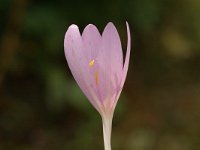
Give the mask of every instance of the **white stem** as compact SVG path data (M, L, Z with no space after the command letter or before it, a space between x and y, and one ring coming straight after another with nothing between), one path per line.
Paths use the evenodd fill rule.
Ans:
M112 124L112 120L113 116L111 115L112 116L107 117L109 116L102 116L103 129L104 143L104 149L107 150L111 150L111 138Z

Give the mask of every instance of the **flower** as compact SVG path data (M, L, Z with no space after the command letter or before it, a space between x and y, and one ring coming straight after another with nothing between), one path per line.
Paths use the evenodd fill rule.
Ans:
M104 135L105 149L107 150L111 149L110 146L110 138L112 121L113 113L123 87L126 77L128 69L130 54L130 32L128 23L126 23L127 29L128 41L127 46L127 50L124 65L123 64L123 55L121 43L119 35L113 23L109 22L106 26L104 30L102 36L99 32L95 25L90 24L86 26L81 36L78 26L74 25L74 24L69 27L65 35L64 44L64 48L65 56L67 60L69 67L76 81L83 92L91 103L96 109L102 117L104 130Z

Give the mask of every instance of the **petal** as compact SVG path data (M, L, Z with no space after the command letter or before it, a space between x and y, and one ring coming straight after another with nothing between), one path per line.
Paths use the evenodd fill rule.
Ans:
M122 70L123 64L123 56L121 43L119 35L116 28L115 28L114 24L110 22L111 23L108 23L103 32L102 37L102 49L101 49L105 56L111 64L111 72L114 73L120 74Z
M89 61L90 61L96 58L98 54L99 48L100 46L101 36L98 30L95 25L90 24L86 26L83 32L82 36L84 48L84 52L88 60Z
M71 25L68 29L65 35L64 44L64 48L65 56L67 60L69 67L76 81L81 89L84 93L95 108L99 111L100 111L100 105L98 99L90 86L91 82L91 76L89 72L86 60L85 56L84 58L83 43L82 38L79 31L78 27L75 25Z
M85 28L82 35L83 45L83 50L86 58L87 64L86 64L88 69L89 67L89 72L91 76L90 81L91 79L91 85L94 92L101 102L101 96L98 88L100 87L97 85L99 81L99 72L97 68L98 68L97 58L99 50L101 43L101 36L98 30L95 25L90 24L85 27Z
M131 40L130 29L128 23L129 22L126 22L127 30L127 50L126 54L125 61L123 69L121 82L118 88L118 92L116 96L115 101L113 104L113 108L115 108L116 105L120 95L123 87L124 85L128 70L130 56L131 44Z
M116 89L119 84L121 80L122 70L123 64L123 60L121 43L118 32L113 24L114 23L108 23L103 32L102 36L102 40L100 49L98 55L98 62L100 70L101 70L100 75L100 80L102 76L101 87L101 92L103 99L109 99L110 96L111 98L116 91Z
M127 74L129 65L130 54L131 46L131 39L130 30L128 22L126 22L127 30L127 40L128 38L127 45L127 50L125 59L125 63L124 64L122 76L121 87L123 87Z
M71 25L68 29L65 35L64 44L64 48L65 56L67 60L69 67L73 75L75 74L75 76L73 77L79 78L78 73L79 75L79 71L77 67L75 66L79 66L79 60L83 62L84 62L84 58L82 56L81 58L82 44L82 39L79 31L78 26L74 25Z

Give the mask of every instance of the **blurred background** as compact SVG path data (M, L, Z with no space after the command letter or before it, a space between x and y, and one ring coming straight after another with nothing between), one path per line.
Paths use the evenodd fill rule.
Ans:
M90 0L81 1L57 0L0 0L0 150L103 150L103 142L101 118L87 100L75 82L70 72L64 56L63 43L65 33L69 25L76 23L82 31L87 24L92 23L96 25L101 32L109 21L113 21L119 32L125 54L127 39L125 21L129 21L132 38L132 49L128 76L114 116L112 140L113 150L200 150L200 0L104 0L100 1Z

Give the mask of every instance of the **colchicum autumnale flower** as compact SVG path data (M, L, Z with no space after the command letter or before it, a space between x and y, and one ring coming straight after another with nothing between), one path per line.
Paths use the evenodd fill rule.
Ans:
M67 60L69 67L76 81L83 92L91 103L96 109L100 114L102 118L103 126L104 144L105 150L111 150L111 140L112 120L114 111L125 81L128 69L130 54L131 41L129 25L126 22L127 30L127 35L128 39L127 46L127 50L124 65L123 62L123 55L121 43L119 35L113 23L109 22L106 26L104 30L102 36L98 30L95 26L91 24L87 25L81 36L78 26L74 25L74 24L69 27L65 35L64 44L64 48L65 56Z

